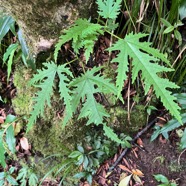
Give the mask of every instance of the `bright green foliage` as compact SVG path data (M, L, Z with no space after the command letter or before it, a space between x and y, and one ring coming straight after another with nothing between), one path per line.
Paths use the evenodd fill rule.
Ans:
M4 16L0 18L0 44L1 42L1 41L6 34L7 34L9 30L12 30L13 32L13 28L15 21L11 16Z
M87 125L93 123L97 125L102 124L104 123L103 119L105 118L103 117L109 117L109 115L101 104L97 102L94 96L95 93L112 93L116 94L117 92L115 87L114 84L110 83L110 79L107 79L102 76L98 75L100 74L94 75L101 69L95 67L91 70L89 70L84 74L80 77L74 80L70 85L72 87L76 87L73 92L73 96L72 103L74 110L75 111L80 103L81 99L84 102L83 107L81 110L78 120L79 119L83 117L88 117L88 120Z
M111 19L116 19L119 13L120 13L120 9L122 0L97 0L98 7L98 11L99 15L106 19L110 18Z
M67 87L70 80L67 76L67 75L73 77L72 73L70 72L68 68L64 65L57 66L55 63L51 62L52 63L44 63L44 69L40 70L38 70L38 74L34 75L34 76L30 83L36 87L40 89L37 93L35 98L34 99L35 104L34 105L32 113L31 111L31 116L29 119L27 131L31 129L36 120L39 115L43 116L45 104L47 103L48 106L51 106L50 101L51 96L53 92L53 89L55 77L57 74L60 80L59 85L59 90L61 99L64 99L64 103L66 106L66 111L68 112L72 112L71 110L71 106L70 102L71 98L69 94L71 92L70 91Z
M127 79L126 73L128 70L127 65L128 67L128 57L132 58L132 82L134 82L137 77L139 72L141 72L141 76L144 81L145 87L145 93L146 95L151 86L153 86L156 96L161 99L162 103L179 122L182 123L180 114L179 112L180 108L175 101L176 99L167 88L178 88L178 86L172 82L167 79L161 78L159 74L164 72L168 72L173 70L173 69L158 65L159 64L153 62L160 60L165 61L163 62L169 63L165 56L156 49L149 47L151 43L147 42L139 42L139 39L144 37L147 35L142 33L136 34L131 33L124 38L117 41L113 46L109 48L109 51L119 50L120 52L117 57L112 60L112 62L116 62L120 64L118 64L116 85L118 88L118 95L121 91L123 86L123 81Z
M7 115L5 122L1 125L2 129L0 131L0 163L3 167L4 169L6 165L5 158L5 154L7 151L10 155L10 152L14 154L16 150L15 149L15 143L16 141L14 135L14 130L12 125L14 121L15 123L16 117L12 115ZM5 136L6 134L6 138Z
M8 74L7 80L8 79L9 79L12 67L13 60L14 54L18 47L18 43L14 44L9 45L9 46L6 51L6 52L3 57L3 62L4 64L7 60L7 66L8 70L7 68Z
M170 181L166 178L168 177L165 177L165 176L161 174L156 174L158 175L154 175L154 177L157 181L161 183L162 184L157 185L160 186L177 186L177 185L174 181Z
M38 182L38 178L34 172L33 174L33 171L27 167L24 167L20 169L18 175L16 179L18 181L20 181L21 185L19 186L26 186L28 184L30 186L37 186L39 181Z
M98 24L94 24L85 19L79 19L78 18L72 27L65 31L64 30L64 35L61 36L60 39L56 45L54 56L55 62L57 59L58 51L59 51L62 45L71 40L72 40L72 46L76 54L78 54L80 48L84 48L85 50L85 57L87 62L89 58L91 53L92 53L94 45L94 42L98 39L98 35L101 34L103 34L102 26Z
M12 125L11 125L7 128L6 133L6 141L9 148L12 153L15 153L16 149L15 151L15 144L16 140L14 136L14 129Z
M15 167L11 167L8 171L4 172L0 172L0 186L4 186L8 184L9 185L14 185L12 186L18 185L17 181L15 179L12 175L15 169Z

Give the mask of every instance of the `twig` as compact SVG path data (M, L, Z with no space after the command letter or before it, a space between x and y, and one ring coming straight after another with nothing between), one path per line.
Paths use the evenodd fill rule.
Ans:
M134 144L137 139L150 128L156 123L157 119L157 116L156 118L149 123L148 123L146 127L144 128L139 132L137 134L133 139L131 142L131 144ZM125 148L118 158L113 165L109 168L109 172L111 172L119 163L130 149L131 148ZM167 113L168 112L160 114L160 117Z

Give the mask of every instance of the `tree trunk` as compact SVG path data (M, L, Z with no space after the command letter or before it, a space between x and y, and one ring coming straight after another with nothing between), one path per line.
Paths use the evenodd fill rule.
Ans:
M0 7L3 7L6 12L14 17L18 24L22 29L31 52L36 55L40 51L49 48L53 44L60 34L60 31L68 27L79 17L83 18L87 18L91 17L96 14L95 8L95 0L0 0Z

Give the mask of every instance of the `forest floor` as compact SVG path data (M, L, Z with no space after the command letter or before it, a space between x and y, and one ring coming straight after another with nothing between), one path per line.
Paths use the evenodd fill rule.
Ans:
M138 140L136 147L135 144L129 151L122 159L116 167L110 172L108 170L114 163L122 153L123 149L119 148L117 153L112 158L105 161L98 169L97 173L94 177L92 186L115 186L119 184L121 179L129 175L134 174L130 181L130 186L138 186L142 184L145 186L156 186L159 184L155 180L153 175L160 174L164 175L170 180L174 181L180 186L186 186L186 151L181 152L178 148L178 144L179 138L174 130L170 135L169 140L164 140L161 136L153 142L150 142L150 138L152 134L152 129L150 129L142 135ZM2 97L6 97L7 101L6 103L0 103L0 122L2 123L8 114L15 114L12 107L11 103L11 99L15 96L16 90L11 79L7 85L6 78L6 70L0 68L1 91ZM95 57L98 64L108 60L108 53L103 53L104 49L108 47L110 40L106 37L100 39L99 46ZM19 140L21 136L21 132L17 137L17 156L24 158L31 155L31 152L22 150L19 146L20 146ZM51 185L56 186L58 185L57 181L55 182L46 180L43 184L43 186ZM78 185L83 186L89 186L89 183L83 182ZM16 167L16 162L10 162L9 165L10 167L13 163ZM142 183L141 184L136 182L137 180ZM136 179L135 175L139 176Z

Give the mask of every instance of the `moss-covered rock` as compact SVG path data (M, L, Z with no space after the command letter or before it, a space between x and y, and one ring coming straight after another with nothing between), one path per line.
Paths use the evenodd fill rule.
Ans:
M111 108L110 110L110 114L109 125L110 126L116 130L116 131L125 133L126 134L131 134L138 131L140 129L146 124L147 118L147 114L143 105L136 105L132 110L130 114L130 118L128 118L128 114L127 110L119 106Z
M34 92L34 88L30 86L29 87L29 82L32 75L32 71L24 66L22 65L18 65L15 70L13 80L15 86L17 91L16 93L16 97L13 99L12 100L13 107L16 114L20 116L26 115L27 116L29 115L31 110L32 110L32 96Z

